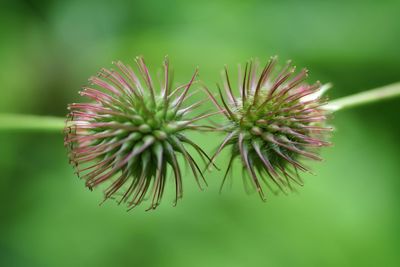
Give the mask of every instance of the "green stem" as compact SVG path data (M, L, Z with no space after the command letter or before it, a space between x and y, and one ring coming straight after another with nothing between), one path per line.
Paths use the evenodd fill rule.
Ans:
M0 131L21 131L56 132L60 133L63 131L65 124L65 118L46 116L11 114L0 114ZM394 98L400 96L400 82L385 86L359 93L334 100L324 106L324 109L332 112L379 101Z
M26 115L16 114L0 114L0 131L4 130L15 131L28 131L51 132L57 132L62 133L65 123L65 118L54 117L46 116Z
M325 109L333 112L349 108L367 104L376 102L387 99L395 98L400 96L400 82L388 85L374 89L352 95L340 98L329 102L324 108Z

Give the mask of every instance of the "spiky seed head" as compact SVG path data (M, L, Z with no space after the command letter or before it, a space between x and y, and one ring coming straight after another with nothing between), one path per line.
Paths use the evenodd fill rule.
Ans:
M138 74L130 66L118 61L114 63L116 70L101 69L97 76L89 78L90 85L84 87L80 95L91 99L89 103L74 103L69 105L69 113L65 131L65 144L69 149L70 162L75 166L77 174L86 181L86 186L91 189L101 184L108 184L105 190L105 199L114 198L132 208L138 205L148 196L151 200L150 210L156 208L159 204L165 189L168 169L172 169L174 176L176 194L174 204L182 195L182 174L177 155L182 155L200 186L202 177L205 182L199 167L193 157L187 150L187 146L191 146L194 150L198 152L203 160L208 158L202 149L185 135L184 131L201 127L196 125L197 121L213 114L202 114L192 115L194 110L199 106L200 102L185 107L184 101L189 97L188 91L196 79L197 69L188 83L172 88L168 59L166 58L163 65L163 75L160 88L155 84L142 57L136 58Z
M238 96L235 95L226 68L223 74L224 78L224 95L218 85L219 95L219 101L214 97L206 87L205 89L213 103L225 115L227 123L220 129L228 133L212 158L212 162L222 150L229 147L231 153L230 160L221 187L224 183L235 159L239 157L243 165L244 175L250 178L251 183L258 192L261 198L265 201L264 185L275 193L277 188L285 193L287 189L293 190L292 183L303 185L302 181L298 175L298 171L309 171L302 161L302 158L321 160L318 154L319 148L330 144L326 141L327 132L332 129L325 126L326 114L321 107L327 102L321 95L329 86L323 86L318 82L311 85L304 82L309 72L304 69L296 74L295 68L290 61L281 69L276 68L277 58L273 56L259 74L258 61L251 60L247 63L244 72L239 68Z

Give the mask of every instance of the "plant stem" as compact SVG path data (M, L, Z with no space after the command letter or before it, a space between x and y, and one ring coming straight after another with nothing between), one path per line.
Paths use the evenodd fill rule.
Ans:
M0 131L23 131L54 132L62 133L65 125L65 118L47 116L12 114L0 114ZM400 82L392 84L363 92L333 100L323 107L324 109L332 112L358 106L376 102L397 97L400 97Z
M395 98L400 96L400 82L373 89L359 93L344 97L331 101L326 105L325 104L324 109L334 112L340 110L346 109L352 107L363 105L376 102L387 99Z
M0 114L0 131L6 130L11 131L28 131L51 132L57 132L62 133L65 123L65 118L54 117L46 116L30 115L12 114Z

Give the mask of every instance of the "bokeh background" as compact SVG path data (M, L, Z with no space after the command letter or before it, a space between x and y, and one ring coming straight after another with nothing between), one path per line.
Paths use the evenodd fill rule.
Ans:
M324 266L399 266L400 258L400 163L400 99L336 113L332 121L336 128L332 140L335 145L323 151L324 163L311 164L316 175L305 175L305 186L289 196L269 196L268 203L262 203L256 194L248 196L244 193L239 175L233 176L233 187L222 195L217 194L222 173L214 172L208 175L209 187L204 193L199 191L190 175L184 180L185 196L176 208L172 207L172 196L165 198L159 209L153 212L144 212L145 205L130 212L112 202L100 206L102 191L89 192L74 174L68 163L61 133L0 132L0 266L7 266ZM77 92L100 67L109 67L115 58L133 63L133 56L144 55L154 74L160 66L164 55L168 54L176 71L176 82L183 82L189 79L195 67L199 66L202 79L211 86L220 80L220 71L225 63L232 69L254 56L264 61L277 53L282 60L291 59L300 67L307 66L311 72L311 80L331 81L335 87L328 93L331 99L400 80L400 40L399 1L231 1L146 0L142 1L115 0L71 1L2 0L0 4L0 112L65 116L67 103L79 100ZM207 150L211 152L222 136L190 134L195 141L205 143ZM225 155L216 162L222 166L227 160Z

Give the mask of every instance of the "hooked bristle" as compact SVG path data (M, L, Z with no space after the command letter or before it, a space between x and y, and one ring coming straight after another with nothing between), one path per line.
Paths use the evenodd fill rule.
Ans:
M151 203L149 209L154 209L160 204L166 183L168 169L172 169L175 182L175 204L183 195L181 166L178 161L178 154L182 156L190 168L201 189L201 180L206 184L199 166L187 149L192 146L204 161L208 162L209 158L202 148L185 136L184 131L191 129L200 129L207 126L197 125L196 122L213 114L190 115L201 105L197 103L187 106L184 103L188 96L188 92L197 77L197 69L189 82L172 90L172 83L169 70L169 62L166 57L163 66L164 76L158 91L148 69L142 57L137 57L136 61L139 75L129 66L119 61L113 62L117 70L101 69L97 76L89 78L90 85L84 87L80 94L90 99L90 103L78 103L70 104L68 108L70 111L65 129L65 144L69 149L70 160L76 169L77 175L86 181L86 186L91 189L103 184L108 184L105 193L105 199L116 198L119 203L126 203L128 208L132 208L138 205L147 197L151 198Z
M295 75L295 68L290 61L281 69L276 68L277 58L273 56L258 74L258 63L252 60L246 64L243 76L239 70L238 88L239 96L235 96L227 68L224 69L224 94L218 84L219 102L206 87L204 89L215 106L225 115L226 123L222 128L227 134L225 138L212 157L212 162L225 148L230 147L231 156L221 187L224 183L235 159L240 158L244 169L261 198L265 201L264 185L273 191L277 189L286 193L286 188L293 189L292 184L303 185L302 181L299 176L298 171L310 171L304 164L302 158L321 160L318 154L319 148L331 144L326 141L327 133L332 129L325 126L327 113L321 108L327 101L321 95L321 84L318 82L312 85L305 83L309 71L304 69Z

